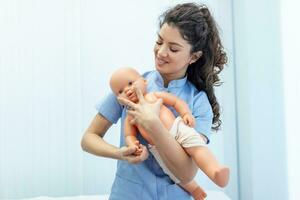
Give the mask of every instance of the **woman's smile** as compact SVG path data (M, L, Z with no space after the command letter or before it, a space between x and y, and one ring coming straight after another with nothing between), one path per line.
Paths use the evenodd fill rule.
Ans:
M168 62L163 59L156 57L155 61L156 63L156 65L161 66L168 63Z

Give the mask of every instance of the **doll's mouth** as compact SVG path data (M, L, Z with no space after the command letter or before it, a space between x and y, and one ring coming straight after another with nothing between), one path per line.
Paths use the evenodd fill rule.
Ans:
M130 101L135 102L137 101L137 97L135 93L133 92L128 95L127 96Z

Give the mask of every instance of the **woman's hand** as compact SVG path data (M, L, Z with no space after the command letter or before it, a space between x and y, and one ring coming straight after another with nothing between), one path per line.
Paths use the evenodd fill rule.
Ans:
M141 151L138 156L136 153L136 149L137 150L135 146L124 146L120 148L118 154L119 152L120 158L121 160L125 160L133 164L137 164L147 159L149 154L147 149L144 145L140 144L139 143L139 148Z
M147 102L144 97L140 89L135 87L135 91L139 100L137 104L132 102L127 99L120 97L118 97L118 101L122 104L126 106L128 110L128 114L132 116L132 121L131 119L130 124L140 125L141 126L145 129L147 130L151 130L153 126L155 126L160 119L159 118L160 110L162 103L162 99L158 99L156 102L152 103Z

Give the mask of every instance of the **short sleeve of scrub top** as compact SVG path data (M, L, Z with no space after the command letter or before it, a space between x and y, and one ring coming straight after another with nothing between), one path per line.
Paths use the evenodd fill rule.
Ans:
M95 107L97 109L98 113L105 117L108 120L112 123L116 124L117 123L119 118L121 117L123 108L122 107L118 102L116 96L111 92L102 99Z

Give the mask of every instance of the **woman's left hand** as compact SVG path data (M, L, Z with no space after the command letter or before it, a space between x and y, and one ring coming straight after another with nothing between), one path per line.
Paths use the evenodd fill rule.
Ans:
M134 103L129 100L122 97L118 97L118 101L122 104L126 106L128 109L128 114L130 114L133 118L130 122L131 124L140 125L145 129L148 130L155 125L158 121L159 120L160 122L159 116L160 110L162 103L162 99L158 99L156 102L152 103L147 102L139 88L135 88L135 91L137 95L138 101L138 103Z

